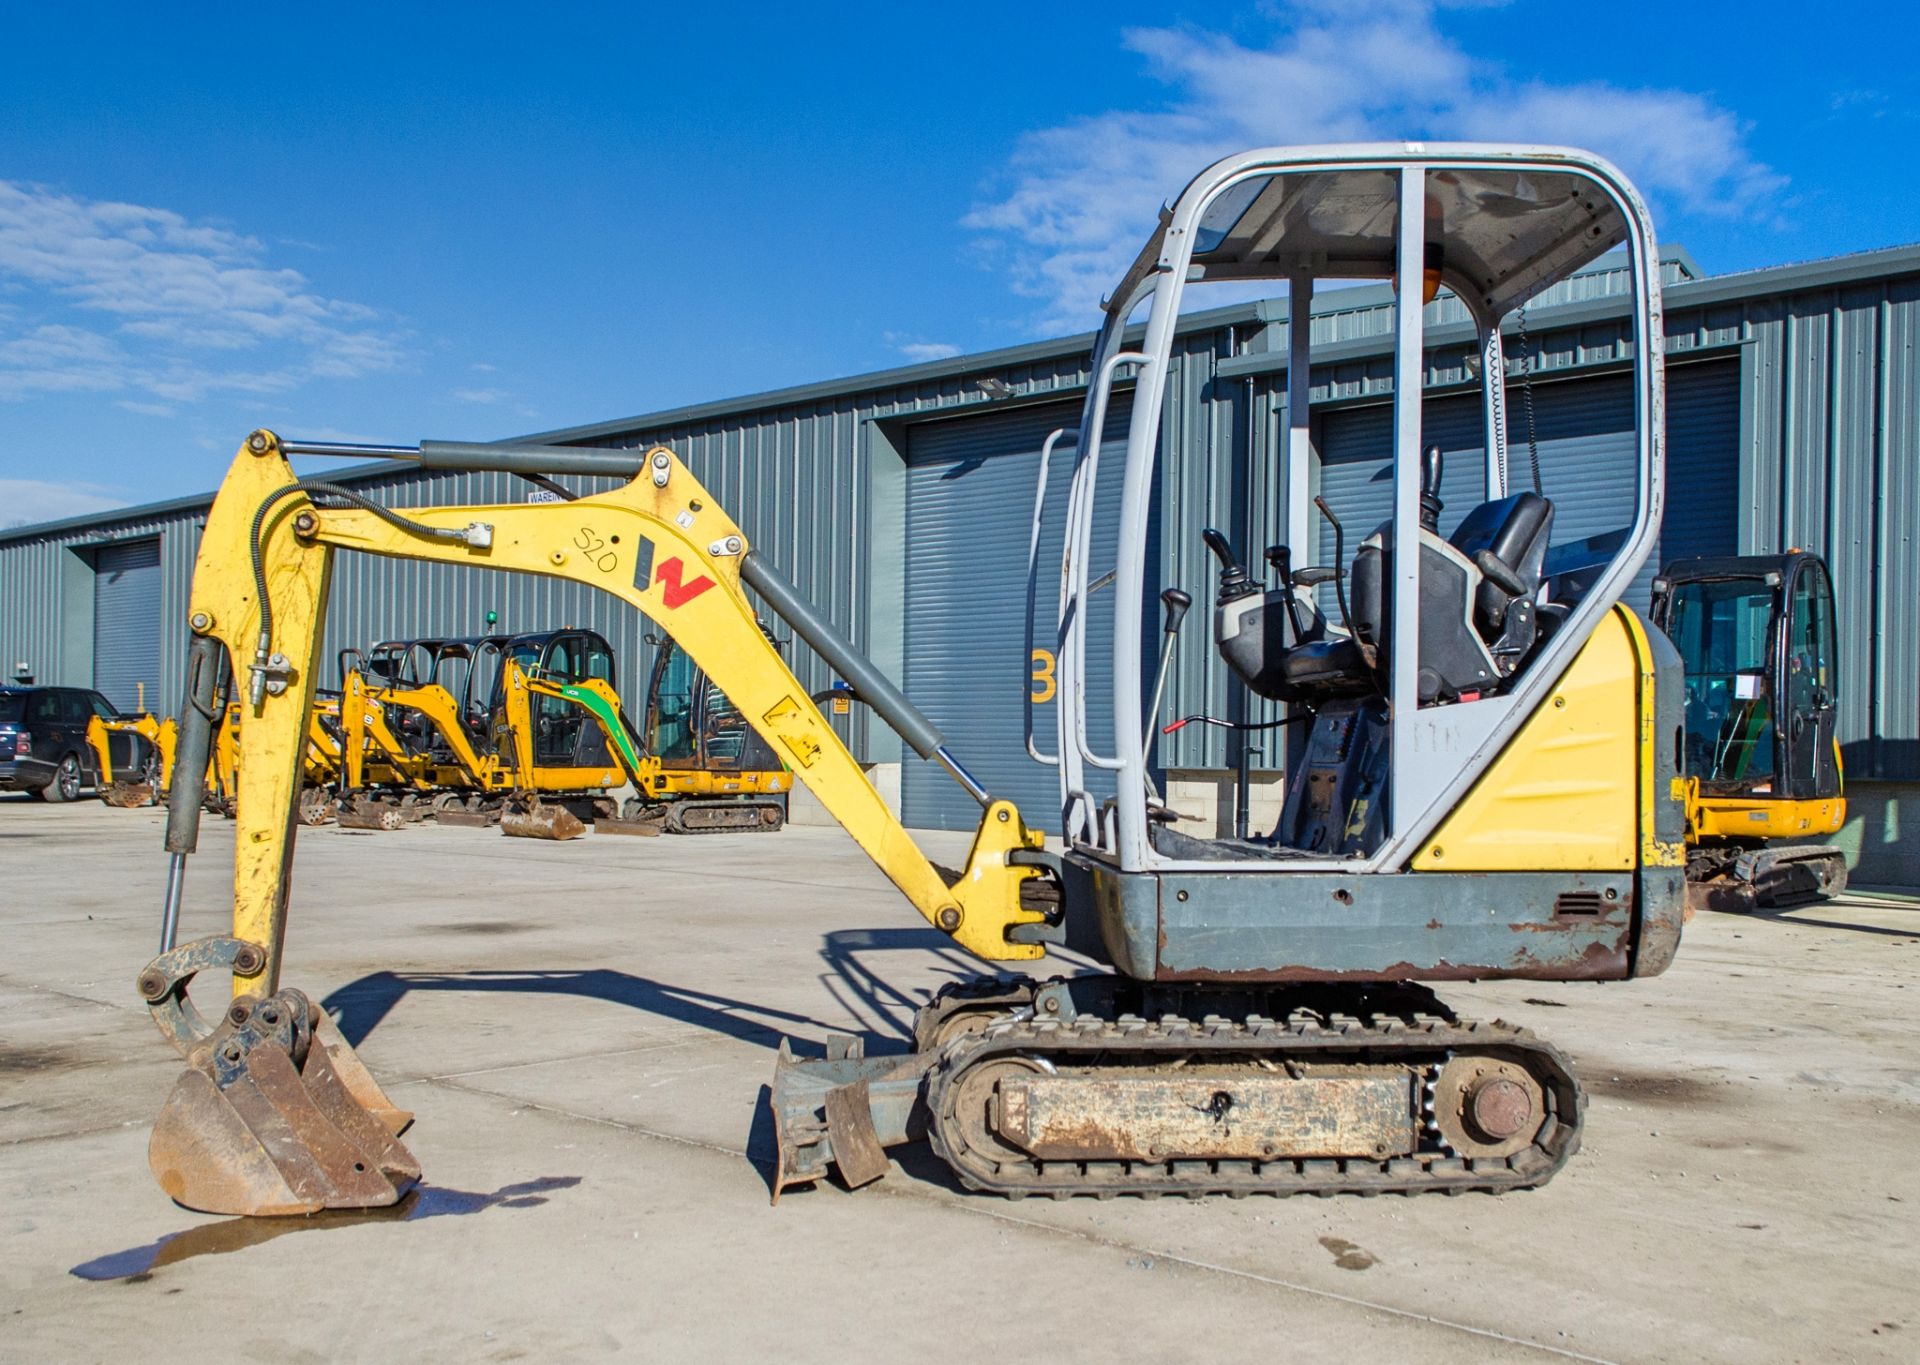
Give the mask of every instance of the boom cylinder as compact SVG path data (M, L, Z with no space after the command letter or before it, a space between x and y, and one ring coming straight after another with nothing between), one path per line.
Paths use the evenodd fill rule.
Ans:
M867 658L856 650L799 590L751 550L741 560L741 576L801 638L852 686L855 692L923 759L949 763L942 755L945 742L940 730Z

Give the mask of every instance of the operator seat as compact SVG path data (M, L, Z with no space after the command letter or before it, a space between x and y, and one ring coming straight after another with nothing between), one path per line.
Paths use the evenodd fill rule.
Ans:
M1451 701L1501 689L1539 639L1537 596L1555 512L1550 501L1534 492L1523 492L1476 506L1448 539L1437 534L1438 498L1422 499L1418 693L1420 702ZM1390 671L1392 527L1390 521L1377 528L1356 553L1352 570L1354 635L1373 650L1382 681Z
M1542 636L1540 593L1554 510L1551 502L1537 493L1524 492L1475 506L1449 539L1438 534L1442 454L1433 446L1423 459L1420 524L1421 567L1418 695L1421 702L1452 701L1500 690ZM1250 599L1255 592L1220 533L1208 531L1209 543L1224 562L1221 599L1216 603L1216 639L1223 658L1252 692L1276 700L1314 705L1339 698L1384 693L1391 672L1391 521L1378 526L1356 552L1351 568L1350 633L1334 633L1318 611L1294 602L1291 586ZM1332 570L1303 570L1296 576L1283 569L1283 583L1307 585L1330 580ZM1275 547L1268 556L1286 560L1285 547ZM1309 618L1289 620L1298 606Z

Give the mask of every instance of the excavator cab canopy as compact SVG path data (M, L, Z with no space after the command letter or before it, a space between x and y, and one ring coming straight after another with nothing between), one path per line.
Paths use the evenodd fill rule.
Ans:
M1818 555L1796 550L1780 555L1689 559L1668 564L1655 582L1651 617L1679 648L1686 672L1684 771L1699 780L1702 796L1767 801L1826 800L1842 792L1834 726L1839 687L1834 598L1827 566Z
M1657 261L1651 224L1631 185L1608 163L1572 148L1386 143L1257 149L1218 161L1185 187L1108 300L1080 425L1049 442L1074 458L1057 607L1059 753L1035 755L1059 768L1062 823L1072 848L1129 872L1259 869L1400 871L1499 756L1627 588L1658 539L1662 463ZM1336 748L1377 753L1334 802L1356 818L1288 813L1274 831L1202 842L1171 828L1172 809L1154 805L1161 717L1146 705L1153 650L1149 577L1193 572L1183 547L1199 545L1201 526L1172 526L1156 480L1168 386L1194 374L1176 344L1181 312L1215 282L1285 284L1289 316L1254 359L1284 357L1286 399L1274 432L1180 451L1183 470L1246 460L1250 468L1216 486L1264 491L1230 496L1206 542L1222 563L1215 645L1248 697L1344 718ZM1506 356L1507 334L1524 335L1524 305L1608 251L1623 247L1628 326L1618 349L1632 388L1632 517L1615 531L1575 543L1554 533L1554 490L1534 459L1510 470L1509 377L1530 379L1536 355ZM1376 455L1392 480L1390 516L1378 525L1341 526L1321 496L1322 439L1312 408L1330 398L1386 400L1393 422ZM1345 337L1339 318L1313 316L1318 286L1391 281L1392 371L1314 368L1314 347ZM1426 440L1422 399L1427 387L1466 379L1480 387L1480 438L1452 453ZM1118 526L1096 529L1097 484L1122 481ZM1111 614L1112 659L1087 658L1091 613ZM1089 688L1111 689L1111 734L1090 734ZM1115 386L1133 382L1128 429L1107 429ZM1447 534L1439 524L1443 473L1450 473L1457 505ZM1266 587L1252 536L1265 534L1278 586ZM1163 554L1149 565L1156 511Z

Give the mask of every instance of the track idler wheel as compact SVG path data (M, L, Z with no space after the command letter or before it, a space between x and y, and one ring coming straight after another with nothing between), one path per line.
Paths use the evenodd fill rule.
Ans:
M1450 1150L1464 1157L1504 1159L1531 1147L1550 1114L1540 1080L1518 1061L1496 1057L1467 1055L1450 1058L1431 1081L1432 1123Z
M536 792L515 792L507 798L498 823L502 833L509 836L560 841L578 837L586 833L586 824L563 804L543 801Z
M236 997L218 1024L210 1027L188 998L189 983L200 970L221 967L244 974L259 971L265 957L259 946L232 938L209 938L181 946L152 961L137 982L158 1027L188 1060L152 1131L149 1164L163 1191L187 1208L226 1215L306 1214L325 1209L386 1207L397 1202L421 1177L417 1161L397 1139L412 1117L393 1106L330 1020L297 989Z

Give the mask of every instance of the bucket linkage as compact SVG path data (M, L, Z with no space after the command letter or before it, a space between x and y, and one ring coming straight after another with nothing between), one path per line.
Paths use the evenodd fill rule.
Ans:
M163 952L140 974L138 988L160 1030L188 1060L151 1134L149 1165L165 1193L192 1210L231 1215L305 1214L325 1209L386 1207L395 1203L421 1178L418 1162L398 1139L413 1117L390 1102L328 1015L295 988L234 998L217 1024L209 1024L189 998L188 987L199 971L223 968L247 976L258 972L266 958L260 946L231 937L210 937Z

